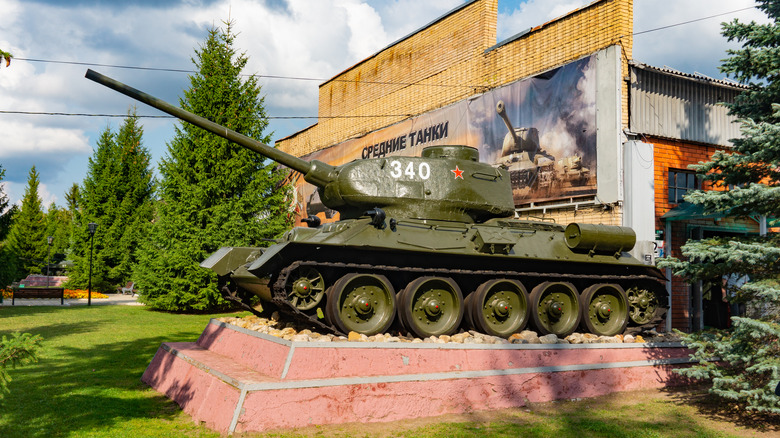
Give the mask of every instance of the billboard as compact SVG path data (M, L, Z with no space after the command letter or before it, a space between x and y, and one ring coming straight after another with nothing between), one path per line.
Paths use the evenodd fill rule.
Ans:
M477 148L482 162L507 169L510 173L516 206L596 194L596 56L592 55L536 76L527 78L406 120L302 157L307 160L316 159L336 166L350 161L393 156L419 156L424 147L447 144L467 145ZM304 217L315 214L326 220L336 220L338 214L322 205L315 187L305 182L299 174L295 177L296 210Z

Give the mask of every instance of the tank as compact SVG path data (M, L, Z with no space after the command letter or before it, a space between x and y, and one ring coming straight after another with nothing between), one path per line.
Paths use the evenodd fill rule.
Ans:
M500 100L496 106L496 110L506 126L508 131L504 138L500 157L493 165L506 169L509 173L513 189L518 199L524 199L532 193L537 196L556 196L562 194L567 188L584 185L588 182L590 175L590 170L582 164L582 157L575 155L558 160L540 147L539 134L538 129L533 127L527 128L514 128L506 112L504 102Z
M343 334L353 331L368 335L392 331L423 338L454 333L461 329L470 329L505 338L529 326L542 334L565 336L578 329L600 335L612 335L656 326L665 318L667 297L664 277L657 268L643 264L628 254L636 239L631 228L579 223L564 224L516 219L509 171L480 162L478 150L461 144L426 147L419 157L391 157L357 160L336 167L316 160L304 161L90 70L85 75L92 80L256 152L301 173L306 181L316 186L322 205L340 213L340 220L323 224L316 215L303 219L304 226L292 228L268 248L222 247L200 264L216 273L222 295L256 313L251 304L254 295L274 304L285 314L317 329Z

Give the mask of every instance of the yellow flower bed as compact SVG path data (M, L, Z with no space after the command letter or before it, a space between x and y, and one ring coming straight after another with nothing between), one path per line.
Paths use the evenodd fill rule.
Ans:
M64 294L64 298L75 298L84 299L88 298L88 290L77 290L65 289ZM92 291L91 294L91 298L108 298L108 296L100 292Z
M77 290L65 289L64 294L64 298L73 299L87 299L89 294L87 290ZM4 299L8 299L12 298L12 292L11 288L2 288L1 291ZM108 298L108 296L102 293L96 291L92 291L91 295L93 299L94 298Z

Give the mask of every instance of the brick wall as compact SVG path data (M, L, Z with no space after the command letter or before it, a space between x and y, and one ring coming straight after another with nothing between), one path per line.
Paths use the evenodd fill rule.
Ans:
M648 137L643 140L654 145L655 214L656 220L656 229L665 229L665 223L659 218L678 205L669 202L668 190L669 186L668 173L670 169L687 170L689 165L709 160L712 154L717 150L724 150L722 146L714 146L697 144L676 140ZM732 218L711 218L672 222L671 232L671 256L678 258L684 258L680 249L690 237L690 231L692 227L701 227L707 229L721 229L725 231L758 232L758 224L751 221ZM692 331L692 313L691 286L678 277L672 277L672 326L683 331ZM703 190L719 189L705 182Z
M574 206L560 207L554 209L544 210L537 210L530 212L518 212L519 219L539 220L537 219L552 220L559 224L566 226L568 224L574 222L621 226L622 224L622 210L621 206L607 209L600 205L588 205L576 208Z
M643 140L654 145L654 164L656 229L663 229L663 224L660 218L666 213L677 205L668 202L668 192L669 186L668 175L669 169L688 170L688 165L708 161L714 152L719 149L723 151L723 147L695 144L682 141L656 138L651 137ZM710 189L709 183L702 188Z
M555 20L539 25L525 35L496 48L497 0L477 0L465 5L442 19L351 67L320 86L319 99L319 118L318 124L276 142L281 150L300 156L370 132L419 114L439 108L471 96L548 70L588 55L609 46L619 44L623 49L627 59L631 57L633 21L633 0L599 0ZM623 125L627 126L627 85L623 82ZM628 75L628 65L624 62L624 78Z

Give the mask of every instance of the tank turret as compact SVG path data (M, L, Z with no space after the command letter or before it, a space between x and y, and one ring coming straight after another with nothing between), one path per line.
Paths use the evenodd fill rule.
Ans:
M425 148L420 157L393 157L357 160L335 167L317 160L306 161L224 127L93 71L89 69L85 77L231 141L301 173L306 181L316 186L323 206L339 212L342 219L359 218L379 207L389 217L434 219L469 223L474 222L480 223L493 218L511 217L515 214L508 172L479 162L479 152L475 148L458 145L434 146Z
M536 153L539 151L539 136L537 128L514 128L505 110L505 105L503 101L499 101L496 106L496 111L506 125L508 131L503 141L501 157L507 157L516 154L527 153L527 160L532 162Z

